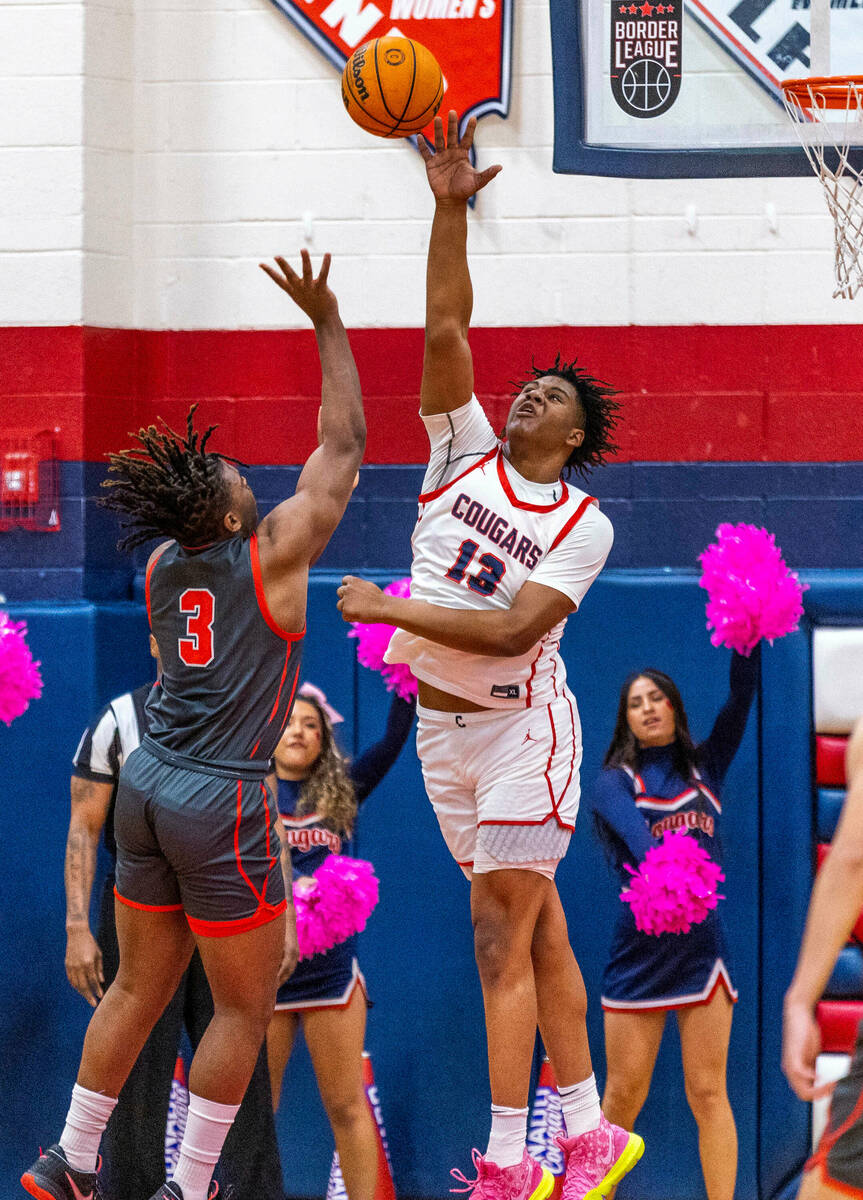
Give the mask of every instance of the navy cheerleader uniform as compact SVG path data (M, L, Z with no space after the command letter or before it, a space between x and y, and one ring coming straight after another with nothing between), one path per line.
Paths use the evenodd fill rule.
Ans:
M680 774L673 762L673 745L640 749L638 772L625 767L606 767L600 774L594 794L594 810L602 839L609 848L622 886L627 886L631 878L623 863L636 867L666 830L683 830L696 838L713 860L722 865L719 827L722 811L720 787L742 739L757 684L759 651L748 658L733 654L730 675L730 695L717 718L709 737L696 748L697 766L688 777ZM738 994L732 983L729 953L722 918L716 908L687 934L648 935L638 930L630 906L622 902L603 979L602 1004L606 1011L634 1011L676 1009L708 1002L718 987L723 985L734 1003Z
M365 981L359 969L357 957L358 935L354 935L323 953L299 961L293 973L277 991L276 1010L296 1011L347 1006L358 983L366 993ZM312 812L296 814L303 781L279 779L277 798L280 815L290 848L293 879L312 875L330 854L351 853L351 844L327 826ZM415 701L406 702L394 694L384 736L346 767L359 806L381 781L395 762L408 737L415 715Z

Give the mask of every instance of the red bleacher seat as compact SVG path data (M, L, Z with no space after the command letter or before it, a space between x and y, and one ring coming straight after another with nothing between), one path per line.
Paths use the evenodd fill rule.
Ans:
M844 737L827 735L816 735L816 773L818 786L845 786L845 752L848 738Z
M863 1018L863 1001L841 1000L821 1001L817 1007L816 1013L822 1040L822 1053L853 1053L857 1034L857 1026Z

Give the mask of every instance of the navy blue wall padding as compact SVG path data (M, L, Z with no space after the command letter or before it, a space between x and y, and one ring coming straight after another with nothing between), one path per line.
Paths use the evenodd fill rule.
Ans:
M816 838L819 843L829 843L834 836L846 795L845 788L818 788L816 802L817 806L816 817Z
M863 952L858 945L848 944L840 953L825 990L825 999L858 999L863 997Z
M762 656L762 703L760 733L761 802L759 831L760 853L760 953L761 965L757 1038L760 1046L757 1070L749 1074L760 1114L758 1155L760 1198L771 1200L801 1168L808 1154L810 1131L810 1109L793 1095L780 1070L782 1003L796 960L812 884L814 853L814 807L812 787L811 682L811 639L808 627L775 642ZM818 586L813 573L811 590L805 594L808 600ZM858 576L858 586L863 592L863 576Z
M0 888L5 913L0 988L5 1018L0 1034L3 1092L0 1102L0 1173L9 1180L60 1132L89 1010L64 980L62 863L68 812L68 764L86 721L106 699L150 677L145 621L141 605L80 603L11 607L12 617L28 619L33 652L43 661L45 696L8 729L0 725L0 773L5 801L0 819L7 864ZM473 958L466 883L443 849L411 743L395 768L369 800L360 822L357 852L374 860L381 879L381 903L361 941L361 959L375 1004L369 1014L368 1036L400 1195L445 1197L450 1166L468 1168L471 1145L485 1146L488 1098L481 999ZM811 768L810 632L808 626L764 651L762 695L725 785L726 913L739 999L732 1032L729 1087L740 1133L740 1200L778 1200L808 1153L809 1109L793 1097L779 1069L782 997L794 966L811 885L814 814ZM729 652L712 648L704 629L704 598L695 572L607 571L571 622L563 650L584 725L583 807L573 846L557 877L590 998L589 1028L598 1077L604 1078L599 982L617 905L616 888L591 829L588 796L612 729L620 681L636 665L655 665L670 672L681 687L695 735L704 737L726 693ZM670 1021L649 1100L639 1121L648 1149L638 1171L618 1192L621 1200L688 1200L703 1195L693 1121L685 1104L676 1026ZM323 688L346 718L341 741L350 752L363 747L381 731L389 698L377 676L359 667L334 604L339 573L315 572L311 583L305 675ZM279 1122L286 1184L290 1195L322 1196L333 1146L304 1050L291 1062ZM821 621L863 612L863 574L810 573L806 603Z

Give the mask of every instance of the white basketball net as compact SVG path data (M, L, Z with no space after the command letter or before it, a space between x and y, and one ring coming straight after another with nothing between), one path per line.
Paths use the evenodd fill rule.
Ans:
M816 82L803 89L802 96L786 90L784 96L786 110L794 123L801 143L812 167L822 184L829 211L834 221L834 264L836 285L832 297L852 299L863 284L863 174L850 162L850 151L863 142L863 84L848 79L830 83L834 97L839 83L844 105L827 107L825 96Z

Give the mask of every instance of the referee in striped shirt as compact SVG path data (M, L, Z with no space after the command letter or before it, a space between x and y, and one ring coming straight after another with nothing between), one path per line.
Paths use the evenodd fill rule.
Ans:
M100 837L113 865L116 855L113 820L118 777L124 761L138 746L147 728L145 705L153 685L146 684L111 700L85 730L74 756L71 783L71 811L65 858L66 921L67 941L65 964L68 981L94 1008L118 971L119 955L114 912L114 871L107 874L101 897L98 925L95 938L90 928L89 915ZM153 1030L125 1085L102 1140L103 1184L112 1200L142 1200L158 1191L165 1178L165 1139L170 1089L184 1024L194 1049L213 1015L212 998L197 951L176 993ZM266 1059L263 1049L243 1102L225 1145L219 1170L227 1200L285 1200ZM159 666L158 646L150 634L150 651Z

